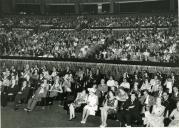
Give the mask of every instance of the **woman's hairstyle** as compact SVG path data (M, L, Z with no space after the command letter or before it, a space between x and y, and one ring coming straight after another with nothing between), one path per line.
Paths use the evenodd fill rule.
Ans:
M111 98L110 97L109 93L111 92L113 95L114 97L115 95L115 93L111 90L109 90L107 94L107 99Z
M137 94L134 92L132 92L131 95L135 95L136 99L137 98Z
M165 94L169 95L169 92L168 91L165 91L161 94L167 93Z

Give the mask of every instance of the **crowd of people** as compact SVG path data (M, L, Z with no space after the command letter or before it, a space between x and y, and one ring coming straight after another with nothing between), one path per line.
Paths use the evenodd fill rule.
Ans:
M137 15L131 16L132 15L121 16L111 15L113 16L105 15L98 15L92 16L94 15L84 16L29 16L23 15L21 16L16 15L12 16L6 16L1 18L0 21L0 26L5 26L24 27L34 27L45 24L52 25L55 27L64 28L76 28L77 24L83 25L87 24L86 25L91 28L102 27L155 27L153 26L162 27L177 26L178 22L177 21L177 15L160 15L156 16L144 15L139 16L141 15L135 16Z
M162 27L177 26L177 19L175 15L159 16L142 16L138 15L140 16L120 16L122 17L116 16L106 16L96 17L96 16L92 18L93 22L89 25L92 27L153 27L155 26Z
M53 25L57 27L64 28L75 28L76 24L78 24L79 20L77 20L77 17L73 16L63 16L59 17L47 16L23 16L25 15L20 16L16 15L18 16L9 16L2 18L1 18L0 22L0 26L6 26L11 27L9 26L18 27L36 27L42 25Z
M90 48L104 43L107 33L100 30L94 31L96 30L84 30L77 32L79 31L71 30L51 30L43 31L36 33L32 30L26 29L18 29L14 30L2 30L0 35L1 55L6 56L17 56L38 57L59 58L85 58L90 50L92 49Z
M101 123L100 127L103 128L107 126L107 119L110 118L114 119L119 122L119 126L146 126L150 127L154 126L157 127L164 126L179 127L179 86L178 88L179 80L178 76L173 73L168 74L164 74L161 72L151 73L147 71L140 71L136 70L133 74L129 74L126 72L120 77L118 79L114 79L110 74L104 74L98 69L81 68L72 70L69 66L65 69L53 67L52 69L49 69L45 66L39 66L35 65L31 67L28 64L18 71L15 66L7 67L3 67L0 76L1 98L1 103L2 107L7 107L9 100L14 101L14 110L18 111L19 107L22 103L26 104L25 111L30 112L35 111L35 107L41 103L44 110L46 105L52 105L57 100L69 114L69 121L75 121L76 112L82 112L81 125L86 123L90 114L94 116L99 115L101 118Z
M132 30L121 32L117 31L113 31L113 40L96 54L96 59L112 60L133 61L142 61L161 62L168 62L177 63L178 59L176 56L177 42L179 42L177 34L175 29L160 30L154 29L150 29L146 30Z
M163 30L155 28L151 29L147 29L143 30L139 29L121 30L115 30L103 29L99 30L91 29L84 29L80 31L72 30L65 30L53 29L43 30L36 32L32 29L15 29L11 30L1 29L0 38L0 51L1 55L6 56L17 56L36 57L59 58L72 58L85 59L108 60L133 61L142 61L157 62L178 63L179 59L176 55L177 47L177 43L179 40L176 29L170 28Z
M176 55L177 46L177 42L179 42L176 28L177 22L177 17L174 15L159 15L161 16L153 15L154 16L148 15L144 16L140 15L138 16L134 15L130 16L117 16L113 15L111 16L107 15L89 16L40 16L18 15L12 16L5 16L0 19L1 32L0 33L0 54L3 56L21 56L36 57L59 58L72 58L85 59L108 60L133 61L167 62L168 63L177 63L179 59ZM123 27L127 29L127 30L118 29L120 30L110 29L113 27ZM102 29L94 29L98 27L105 27ZM50 28L49 26L53 26L55 28ZM129 27L136 27L134 29ZM147 27L144 29L141 27Z

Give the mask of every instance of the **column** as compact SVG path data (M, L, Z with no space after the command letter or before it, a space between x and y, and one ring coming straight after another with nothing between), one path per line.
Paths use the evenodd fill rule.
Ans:
M84 10L84 4L79 4L79 12L83 14Z
M115 5L114 3L115 11L118 15L120 12L120 3L116 3Z
M179 17L179 1L177 1L178 3L178 19ZM179 33L179 18L178 20L178 35ZM179 44L178 43L178 45L179 45Z
M102 13L102 4L98 4L98 14Z
M15 14L16 10L16 0L12 0L12 12L14 12Z
M0 17L3 12L2 7L2 0L0 0Z
M40 0L40 12L41 14L45 14L46 4L46 0Z
M79 14L80 10L80 8L79 1L77 0L77 2L75 4L75 14Z
M170 12L174 12L175 8L174 10L175 6L175 0L170 0Z
M112 13L113 15L114 11L114 2L115 1L111 0L110 5L110 13Z
M2 13L3 13L7 14L12 13L12 1L10 0L0 0L1 2L1 6L0 4L1 8Z

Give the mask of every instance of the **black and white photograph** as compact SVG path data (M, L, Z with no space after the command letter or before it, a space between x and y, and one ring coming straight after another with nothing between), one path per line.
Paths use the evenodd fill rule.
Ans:
M0 0L0 102L0 128L45 128L84 127L98 128L131 127L179 127L179 7L179 0Z

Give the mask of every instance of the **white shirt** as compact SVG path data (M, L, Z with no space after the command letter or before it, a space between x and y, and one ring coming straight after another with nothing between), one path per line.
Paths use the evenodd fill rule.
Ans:
M12 84L11 88L15 88L14 87L16 83L16 80L12 80Z
M148 95L145 101L145 105L146 103L148 106L149 102L149 95Z
M169 93L172 93L173 82L171 81L167 81L166 84L166 88L170 89L169 90Z
M120 85L120 86L125 88L130 89L130 84L127 82L122 82Z
M108 80L107 82L107 86L111 87L115 86L115 81L113 80Z

